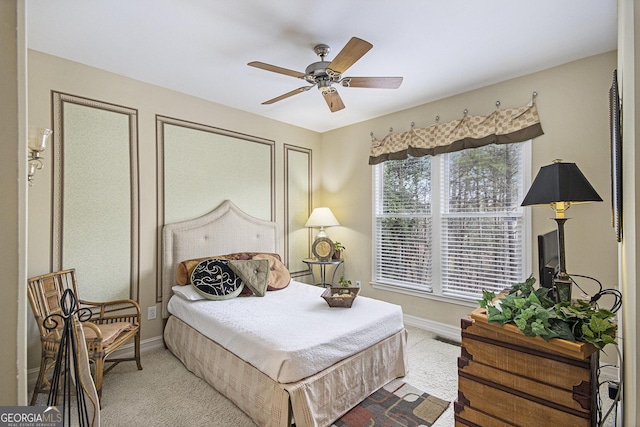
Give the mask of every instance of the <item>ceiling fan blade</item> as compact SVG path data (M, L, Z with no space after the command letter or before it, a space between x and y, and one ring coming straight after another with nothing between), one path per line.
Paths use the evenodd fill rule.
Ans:
M342 50L337 54L328 67L329 68L337 73L342 74L372 48L372 44L356 37L352 37Z
M392 89L396 89L402 84L403 78L401 77L346 77L341 80L340 84L345 87L375 88Z
M345 106L340 96L337 91L333 90L332 91L324 92L323 95L324 98L332 113L341 110L345 108Z
M262 105L269 105L282 100L300 93L308 91L311 88L316 86L305 86L293 90L277 97L269 100L262 103Z
M305 74L304 73L272 65L257 61L254 61L247 64L247 65L251 66L265 70L286 75L299 78L304 78Z

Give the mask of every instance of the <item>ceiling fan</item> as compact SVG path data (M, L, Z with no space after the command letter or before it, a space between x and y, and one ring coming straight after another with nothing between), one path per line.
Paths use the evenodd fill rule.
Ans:
M272 104L297 94L308 91L312 87L317 87L321 92L332 113L345 108L344 103L333 84L339 84L344 87L378 88L395 89L402 83L403 77L343 77L342 74L372 48L373 44L353 36L344 47L330 63L324 60L331 50L327 44L321 44L314 46L314 52L322 59L318 62L314 62L307 67L304 73L256 61L247 64L250 66L306 80L311 85L298 88L262 103L262 105Z

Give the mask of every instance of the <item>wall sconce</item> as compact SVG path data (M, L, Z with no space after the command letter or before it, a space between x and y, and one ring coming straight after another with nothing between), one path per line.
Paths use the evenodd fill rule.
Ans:
M47 140L53 132L49 129L38 129L36 135L29 135L28 148L29 152L28 157L28 178L29 186L33 186L33 179L37 170L41 170L43 166L41 154L46 148Z
M565 252L564 225L566 221L565 211L573 204L599 201L603 201L579 169L575 163L564 163L560 160L556 160L551 165L543 166L536 177L523 201L521 206L538 205L548 205L554 210L556 215L553 219L557 222L558 235L559 273L554 277L553 284L556 302L565 302L571 300L572 280L566 271Z

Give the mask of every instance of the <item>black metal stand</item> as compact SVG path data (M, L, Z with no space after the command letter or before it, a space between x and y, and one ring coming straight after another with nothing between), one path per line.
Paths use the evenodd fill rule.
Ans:
M61 310L63 314L53 314L47 317L42 323L47 330L56 330L62 321L61 340L57 355L47 403L50 406L56 406L62 393L62 417L64 426L71 426L71 397L75 392L77 407L78 425L82 427L90 426L85 396L81 383L78 363L76 335L74 329L76 321L89 321L92 315L91 311L86 308L76 309L76 297L71 289L66 289L63 294L60 301ZM72 371L75 385L72 393Z
M312 276L312 284L324 287L330 287L334 286L335 276L339 268L339 266L343 264L343 260L334 260L322 261L315 259L303 259L302 261L306 264ZM315 274L313 268L314 265L318 265L320 272L320 284L316 283L315 278ZM333 273L331 276L331 282L327 282L327 274L326 270L328 265L333 265L334 267Z

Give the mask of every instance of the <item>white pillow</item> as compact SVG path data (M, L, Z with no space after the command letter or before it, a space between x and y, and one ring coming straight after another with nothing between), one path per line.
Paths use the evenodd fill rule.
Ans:
M172 289L173 293L189 301L196 301L206 299L202 295L195 290L190 284L186 286L173 286Z

